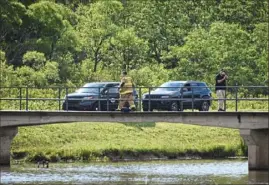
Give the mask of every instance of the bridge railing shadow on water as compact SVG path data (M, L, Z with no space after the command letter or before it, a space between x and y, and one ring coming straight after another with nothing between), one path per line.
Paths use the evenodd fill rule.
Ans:
M184 97L184 92L182 87L135 87L135 95L136 111L155 111L162 108L157 106L170 105L175 101L176 111L199 111L199 105L203 102L207 102L211 105L208 111L216 111L218 108L218 100L224 100L226 111L230 111L234 112L239 111L268 111L268 86L239 86L227 86L225 98L221 99L218 99L215 92L215 86L202 87L194 86L189 87L189 94ZM74 111L88 110L86 109L74 109L67 104L72 104L75 102L79 104L82 102L91 101L96 102L96 107L93 111L97 110L100 111L114 111L117 106L120 99L113 89L118 89L118 87L111 87L106 91L102 88L98 87L94 91L98 92L93 96L86 93L82 96L73 96L72 100L70 95L76 93L78 88L93 89L96 87L62 87L58 86L37 88L38 87L22 87L0 87L0 110L20 110L24 111L33 110L57 110ZM201 97L196 91L202 91L204 87L211 91L211 97ZM168 92L167 95L163 95L156 90L156 89L166 88ZM110 92L114 92L114 96L110 96ZM172 110L168 107L167 112ZM65 107L62 106L65 101ZM155 104L154 108L151 106ZM185 108L188 103L187 109ZM91 93L94 90L90 90Z

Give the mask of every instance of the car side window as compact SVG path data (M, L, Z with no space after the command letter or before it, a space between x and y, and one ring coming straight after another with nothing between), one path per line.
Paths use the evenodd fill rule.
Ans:
M109 88L109 94L115 94L119 93L118 88L119 87L114 87L116 86Z
M208 88L205 83L199 83L200 90L208 90Z
M114 84L107 84L102 93L103 94L112 94L114 89L114 92L116 88L112 88L116 85Z
M109 88L109 92L107 93L112 94L118 94L119 92L119 88L118 90L119 84L114 84L110 87Z
M195 92L199 91L199 88L197 83L191 83L192 90Z
M191 85L189 84L185 84L184 87L185 90L186 88L186 91L191 91Z

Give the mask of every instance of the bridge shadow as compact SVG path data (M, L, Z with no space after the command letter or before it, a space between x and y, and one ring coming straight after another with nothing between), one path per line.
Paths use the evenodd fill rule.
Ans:
M130 122L128 123L120 123L122 124L129 127L133 127L137 128L141 130L144 130L141 128L146 127L155 127L156 125L156 123L154 122L144 122L140 123L134 122Z

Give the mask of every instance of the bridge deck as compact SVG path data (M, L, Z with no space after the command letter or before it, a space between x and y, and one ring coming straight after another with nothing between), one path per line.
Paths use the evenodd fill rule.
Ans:
M114 112L82 111L84 112L76 111L18 111L2 110L0 113L0 127L28 126L48 124L62 123L79 122L130 122L160 122L181 123L208 126L222 127L244 129L261 129L268 128L268 112L134 112L126 113L118 112Z

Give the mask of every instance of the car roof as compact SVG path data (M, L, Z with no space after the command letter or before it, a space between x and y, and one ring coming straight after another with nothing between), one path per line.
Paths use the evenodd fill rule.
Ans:
M204 83L206 82L196 81L188 80L190 81L168 81L170 82L174 82L186 84L184 83Z
M175 83L186 83L188 81L167 81L169 82L165 82L168 83L172 82Z
M119 84L121 82L88 82L90 83L85 83L88 84Z

